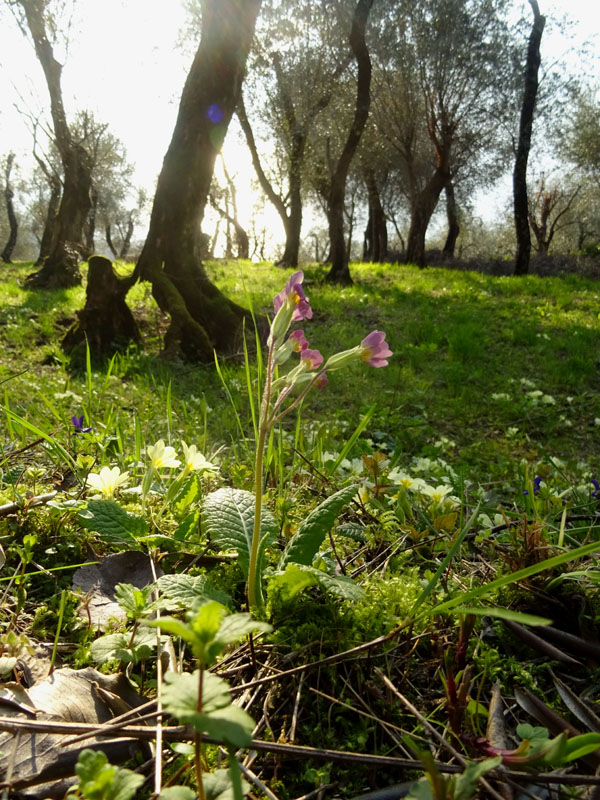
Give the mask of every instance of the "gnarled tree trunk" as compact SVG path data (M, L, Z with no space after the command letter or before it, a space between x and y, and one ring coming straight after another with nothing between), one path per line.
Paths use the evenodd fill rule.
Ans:
M531 240L529 224L529 211L527 187L527 167L531 141L534 113L538 87L538 74L541 60L540 53L540 44L546 19L540 12L537 0L529 0L534 16L533 26L529 37L525 73L525 83L521 111L517 149L513 174L513 198L514 218L517 243L514 274L519 275L528 273L531 251Z
M175 127L159 178L151 215L149 231L136 268L136 276L151 282L153 294L160 308L172 317L165 338L165 352L171 356L208 362L213 360L213 349L222 352L231 351L238 339L242 320L248 312L226 298L209 279L202 264L200 252L201 242L200 231L216 159L240 94L246 61L261 0L203 0L201 41L183 90Z
M9 225L9 235L3 250L0 256L1 260L6 263L11 263L12 254L16 245L18 233L18 223L14 208L13 200L14 194L10 181L10 176L14 161L15 155L12 151L6 158L5 171L5 179L4 196Z
M98 193L96 188L92 185L90 194L91 202L89 213L84 225L84 245L82 251L82 255L87 259L94 253L95 247L94 241L95 237L96 223L98 200Z
M124 261L127 257L130 247L135 225L134 226L133 212L130 213L119 253L119 258Z
M349 255L345 240L343 219L346 182L349 167L358 147L368 117L370 104L371 62L365 39L366 26L373 0L358 0L353 17L349 41L358 66L357 92L354 117L343 150L332 175L328 201L328 212L331 267L326 276L327 281L344 284L352 283L348 265Z
M426 263L425 254L425 239L430 220L435 209L441 193L446 185L450 176L447 164L447 159L444 158L424 188L414 197L411 208L411 221L408 235L406 257L407 262L416 264L420 267L424 267Z
M64 287L81 284L81 277L78 266L79 254L83 239L83 227L91 206L91 158L83 147L73 141L66 119L62 97L61 82L62 65L56 60L48 36L44 14L44 4L36 0L17 0L25 13L26 22L32 37L37 57L43 69L48 89L56 144L60 155L64 173L63 191L56 221L57 227L51 249L41 269L27 277L28 286Z
M445 185L446 206L448 229L446 240L443 249L443 255L449 258L453 258L455 254L456 243L460 232L460 227L458 217L458 208L456 200L453 182L451 180Z
M47 176L50 187L50 195L47 209L45 222L40 244L39 254L34 266L42 266L51 252L57 237L58 222L58 213L62 191L62 184L60 180L57 176L48 173Z
M248 145L259 184L278 213L284 227L285 237L284 253L277 263L279 266L296 267L298 263L302 220L302 202L301 195L302 169L306 140L306 129L298 125L290 100L287 111L288 123L293 127L293 131L289 160L287 204L276 192L263 169L251 126L247 116L242 96L237 106L237 115Z
M365 234L363 253L364 260L376 263L381 263L385 261L388 251L388 240L385 214L381 202L380 194L374 170L370 167L364 167L363 174L367 190L368 204L368 222Z
M109 221L105 226L105 239L112 254L114 258L117 258L117 251L112 236L112 227Z

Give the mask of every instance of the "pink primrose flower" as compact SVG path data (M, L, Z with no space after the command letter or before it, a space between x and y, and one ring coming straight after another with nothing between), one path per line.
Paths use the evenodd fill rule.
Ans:
M308 342L302 330L296 330L290 334L289 339L292 343L292 348L294 352L302 352L308 348Z
M360 347L362 348L361 358L369 365L377 368L388 365L387 358L394 354L389 349L385 339L386 333L379 331L373 331L361 341Z
M321 365L323 361L323 357L318 350L305 349L301 353L301 362L306 365L307 369L311 370L316 369Z
M315 380L314 385L319 388L322 388L328 384L328 378L325 371L321 371Z
M275 313L277 313L283 304L288 302L292 304L294 308L292 321L298 321L304 319L311 319L313 315L312 309L301 285L305 276L301 269L292 275L287 282L284 288L273 300Z

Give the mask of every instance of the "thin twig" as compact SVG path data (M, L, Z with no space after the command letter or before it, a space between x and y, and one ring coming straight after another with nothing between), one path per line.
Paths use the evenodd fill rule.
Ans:
M238 760L238 765L241 771L248 780L261 792L270 800L280 800L250 769Z
M163 746L162 735L162 686L163 680L162 661L161 657L162 653L162 645L160 629L156 627L157 651L158 656L156 661L157 697L157 710L156 733L154 783L154 791L156 795L160 794L162 782L162 750ZM155 588L153 593L156 603L159 599L159 591L157 587L157 582L158 578L154 558L150 557L150 562ZM160 620L160 611L157 607L156 614L156 620Z
M294 743L297 724L300 700L303 685L306 673L301 673L296 694L289 736L290 743Z
M14 502L5 504L0 506L0 517L6 516L19 510L25 507L29 508L43 504L48 502L55 498L58 493L57 491L53 491L46 494L35 496L31 498L26 498L20 502Z
M302 796L296 799L299 800L313 800L318 797L327 790L336 788L339 784L337 782L325 784Z
M400 633L406 625L401 623L388 633L368 642L362 644L350 649L319 660L283 671L277 673L277 674L258 679L235 687L231 687L230 691L234 693L246 690L250 688L271 682L307 671L311 669L339 662L353 657L358 654L377 647L392 639Z
M112 732L119 732L125 727L129 725L133 717L138 721L143 721L155 718L158 712L155 710L146 714L139 713L156 706L156 700L151 700L142 705L130 709L106 723L102 723L102 733L107 735ZM84 740L88 738L93 738L96 734L96 729L90 729L90 730L68 739L59 746L67 746Z
M419 760L309 747L253 739L247 747L262 752L273 753L290 758L318 759L340 763L353 763L402 769L423 769ZM68 734L93 732L100 737L105 736L107 725L29 720L19 720L13 717L0 717L0 730L15 733L22 731L39 733L43 732L63 735ZM503 781L508 777L518 782L523 781L531 782L533 777L537 783L564 785L583 786L600 785L600 776L592 775L544 773L536 775L507 770L489 772L489 776ZM163 727L163 740L168 741L188 741L194 738L195 730L190 726L180 726ZM155 730L149 726L131 726L120 730L120 738L131 738L150 741L156 738ZM441 772L453 774L461 772L462 766L435 761L436 765ZM202 741L208 744L221 744L217 740L201 735ZM17 782L13 782L13 787L18 788Z

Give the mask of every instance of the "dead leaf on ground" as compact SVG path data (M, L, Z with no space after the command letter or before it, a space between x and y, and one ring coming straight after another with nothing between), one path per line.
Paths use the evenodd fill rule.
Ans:
M125 621L125 614L115 599L115 587L120 583L128 583L140 589L154 582L151 559L140 551L125 551L102 558L99 563L82 567L75 571L73 578L73 590L79 589L87 596L81 611L82 616L89 619L92 625L101 630L105 630L112 618L121 622ZM156 577L160 577L164 572L156 565Z
M77 722L94 724L107 722L127 707L132 708L142 704L143 700L133 688L123 673L105 675L92 668L77 670L66 668L57 670L27 690L17 683L5 683L0 688L0 716L26 720L35 715L36 720ZM62 797L71 782L78 755L86 747L96 747L105 751L113 763L129 760L144 746L144 757L149 757L148 747L126 739L111 742L91 738L82 745L62 746L68 737L64 735L21 732L17 734L2 731L0 735L0 781L19 789L29 786L26 795L35 798Z

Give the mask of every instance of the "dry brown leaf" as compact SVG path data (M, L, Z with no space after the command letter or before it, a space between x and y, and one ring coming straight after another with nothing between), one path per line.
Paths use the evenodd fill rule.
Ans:
M92 668L78 670L60 669L27 690L15 683L3 684L0 703L0 716L28 720L33 710L36 720L81 722L94 724L108 722L114 715L106 695L113 695L130 708L140 705L143 701L123 674L105 675ZM27 795L33 797L60 797L64 795L82 746L62 746L68 737L55 734L22 732L18 734L0 732L0 781L17 787L52 779L51 785L36 785L28 790ZM130 759L141 746L129 740L112 741L90 739L85 746L110 750L110 759L116 763Z
M127 583L141 589L154 581L151 559L140 551L124 551L100 559L99 563L81 567L73 575L73 590L80 589L86 596L81 612L83 617L89 620L94 627L103 630L107 628L110 620L115 619L121 622L125 620L125 614L115 599L115 589L118 583ZM156 566L156 578L164 573Z

